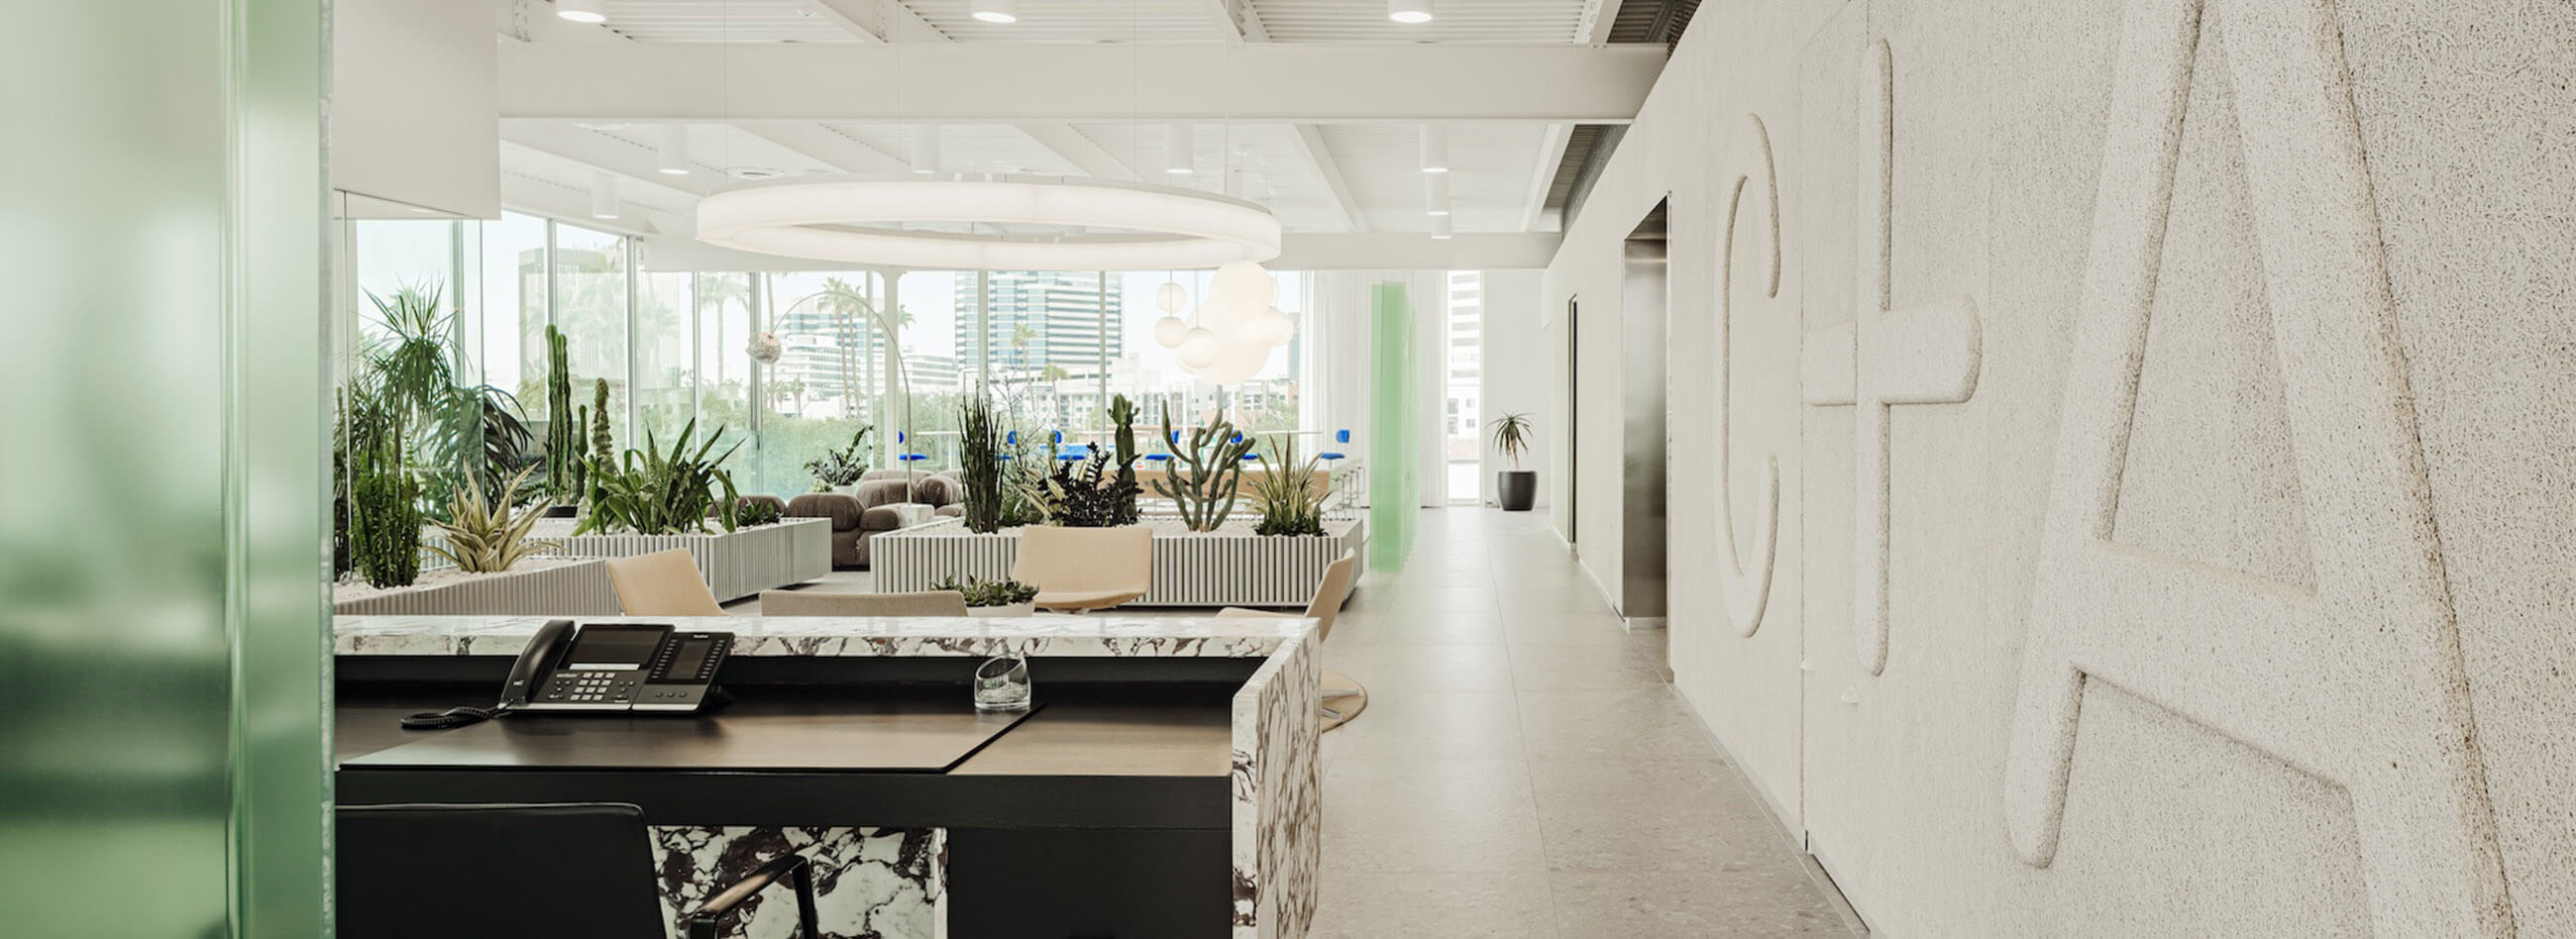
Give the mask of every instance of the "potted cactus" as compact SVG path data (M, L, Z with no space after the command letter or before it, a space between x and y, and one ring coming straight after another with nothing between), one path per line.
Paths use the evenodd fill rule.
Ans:
M1497 471L1497 494L1500 507L1505 511L1529 511L1534 505L1537 479L1535 471L1520 469L1520 462L1527 452L1534 435L1532 419L1526 413L1513 412L1504 414L1489 423L1490 437L1494 447L1511 461L1512 469Z

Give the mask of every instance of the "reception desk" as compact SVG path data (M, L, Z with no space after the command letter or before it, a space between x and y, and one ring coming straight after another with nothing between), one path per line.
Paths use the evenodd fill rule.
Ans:
M1004 619L764 617L586 619L656 623L736 633L735 651L716 678L732 701L699 715L526 715L445 731L402 731L400 715L458 704L486 704L542 618L342 617L336 622L338 798L341 804L623 802L641 806L653 835L665 902L674 918L720 884L782 850L800 851L817 861L826 931L893 936L1302 936L1313 909L1319 825L1314 623L1305 619L1096 617ZM1036 706L1027 714L977 715L967 703L966 676L983 657L1008 653L1030 658ZM770 934L755 907L741 934Z

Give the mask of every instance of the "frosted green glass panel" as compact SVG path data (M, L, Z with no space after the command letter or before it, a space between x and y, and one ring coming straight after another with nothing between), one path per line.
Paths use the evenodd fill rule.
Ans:
M1368 464L1371 511L1368 536L1371 568L1383 571L1399 571L1412 545L1418 515L1418 453L1413 342L1415 323L1405 284L1385 281L1372 287L1371 395Z
M13 275L0 350L0 429L11 451L0 470L0 712L0 934L15 936L314 936L326 933L323 879L328 798L323 711L328 665L323 598L323 216L320 123L322 9L318 0L121 0L117 2L13 4L11 29L0 31L0 118L22 142L0 157L0 255Z

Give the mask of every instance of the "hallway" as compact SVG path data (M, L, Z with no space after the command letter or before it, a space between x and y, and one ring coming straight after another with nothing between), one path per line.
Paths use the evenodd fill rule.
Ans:
M1325 807L1322 890L1315 937L1690 937L1849 936L1853 929L1812 880L1787 835L1663 678L1662 631L1627 632L1539 514L1459 508L1426 511L1413 553L1399 575L1368 573L1325 647L1326 663L1368 687L1370 704L1350 725L1323 737Z

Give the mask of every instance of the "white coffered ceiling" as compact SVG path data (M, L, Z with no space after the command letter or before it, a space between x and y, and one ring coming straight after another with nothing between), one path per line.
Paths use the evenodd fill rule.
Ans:
M597 171L618 176L623 215L610 226L640 233L690 232L697 198L740 177L908 171L915 126L936 121L942 172L1108 176L1226 190L1268 205L1291 233L1428 233L1427 182L1419 167L1419 128L1437 123L1449 136L1455 229L1462 234L1552 232L1558 223L1549 195L1575 125L1624 123L1661 63L1655 53L1606 45L1623 0L1445 0L1434 22L1412 27L1388 21L1383 0L1019 0L1019 22L1003 25L972 19L968 0L608 0L605 26L581 26L556 19L547 0L505 0L502 146L504 201L520 209L584 218ZM685 124L692 172L680 177L656 172L661 126ZM1189 112L1193 175L1162 172L1170 117ZM1018 48L994 55L930 52L961 46ZM1084 105L1059 106L1067 87L1087 82ZM1276 45L1279 53L1251 60L1226 49ZM785 113L760 113L759 105L783 100ZM647 48L670 47L667 63Z

